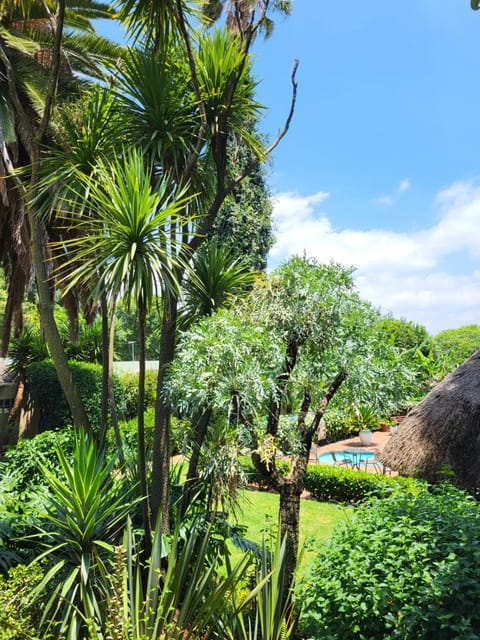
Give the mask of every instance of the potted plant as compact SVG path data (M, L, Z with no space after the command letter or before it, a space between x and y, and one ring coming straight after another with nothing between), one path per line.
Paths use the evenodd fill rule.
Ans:
M372 443L373 431L378 429L380 427L381 421L379 417L371 405L354 405L349 418L349 423L352 428L358 429L360 440L363 446L370 446Z

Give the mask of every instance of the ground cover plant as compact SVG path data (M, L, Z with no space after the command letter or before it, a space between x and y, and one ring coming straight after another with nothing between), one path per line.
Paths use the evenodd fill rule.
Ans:
M446 484L430 491L425 489L416 496L401 491L386 499L376 499L358 509L353 517L345 522L344 526L336 529L327 545L322 549L298 587L297 598L302 607L302 636L309 640L386 638L401 639L472 640L480 636L480 613L478 607L480 595L480 510L477 502L465 493Z

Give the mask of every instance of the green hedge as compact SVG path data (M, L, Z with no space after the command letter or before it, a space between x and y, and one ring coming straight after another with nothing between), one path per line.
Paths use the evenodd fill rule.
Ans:
M317 501L344 503L359 503L372 496L382 497L401 487L407 489L411 492L416 492L420 490L421 484L418 480L397 476L392 476L318 464L319 465L308 465L305 476L304 487ZM255 468L249 457L244 456L239 460L249 483L258 484L261 488L267 485ZM275 466L285 472L288 468L288 463L280 462Z
M56 371L52 361L47 360L30 365L27 371L26 390L40 415L40 430L56 430L72 424L71 413L60 385ZM94 431L100 427L101 413L102 367L96 364L76 362L72 361L69 363L73 378L85 407L90 425ZM123 391L118 378L114 377L115 395L119 406L123 406Z
M121 375L120 380L123 392L123 404L121 408L121 416L123 420L127 421L137 416L138 392L138 373L126 373ZM145 374L145 410L152 408L155 403L158 372L155 370L147 370Z
M375 473L370 473L347 468L323 465L308 465L306 474L304 488L310 492L314 498L320 501L329 501L345 503L356 503L364 501L368 497L375 496L382 497L396 489L400 486L411 491L416 491L419 487L419 481L401 476L393 476Z

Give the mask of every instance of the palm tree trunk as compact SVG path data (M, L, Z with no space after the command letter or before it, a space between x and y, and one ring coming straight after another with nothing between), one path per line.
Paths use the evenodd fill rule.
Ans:
M81 429L89 431L88 419L81 399L71 373L55 319L54 314L54 303L51 296L42 248L43 244L40 222L29 205L27 208L32 237L31 242L32 259L35 272L39 302L38 306L41 323L60 384L64 393L71 411L74 424Z
M113 377L114 344L116 318L115 311L115 303L112 303L113 307L111 316L110 325L108 351L108 391L111 417L120 464L123 468L125 462L122 439L120 431L116 404Z
M169 482L171 445L170 444L170 424L171 412L169 404L165 399L163 391L168 365L173 361L176 343L177 298L172 294L165 292L163 299L163 309L159 361L159 368L157 382L155 413L155 424L152 466L152 515L155 522L160 515L164 534L169 532L169 511L170 489Z
M105 443L108 426L109 406L109 339L108 312L106 294L102 292L101 299L101 323L102 345L102 384L101 407L101 417L100 432L98 438L99 447L102 449Z
M140 488L142 497L143 517L144 530L145 534L144 549L146 558L150 557L151 543L151 525L149 499L147 481L145 434L144 414L145 408L145 380L146 358L146 311L144 298L141 294L138 301L139 343L139 368L138 391L137 423L138 447L138 462L140 482Z

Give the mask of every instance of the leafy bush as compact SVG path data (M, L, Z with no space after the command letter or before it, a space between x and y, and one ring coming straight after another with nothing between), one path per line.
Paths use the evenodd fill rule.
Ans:
M187 420L174 417L171 418L171 446L172 454L185 453L191 440L191 425ZM126 451L131 450L136 456L137 438L137 418L134 417L128 420L120 422L120 429L123 441ZM153 446L154 427L155 413L153 408L148 408L144 414L145 426L145 438L147 450L151 450ZM108 442L111 447L115 447L114 435L111 431L108 435Z
M30 567L20 565L10 570L9 575L4 577L0 576L0 640L19 640L28 636L32 640L38 637L36 633L41 607L32 608L31 596L32 592L38 585L44 575L40 566Z
M336 442L340 440L346 439L358 434L358 430L347 421L347 415L345 410L339 410L335 408L329 408L325 415L326 429L326 439L328 443Z
M446 485L433 494L424 489L416 496L398 492L384 500L375 499L358 509L354 517L346 521L343 527L335 529L329 543L324 547L299 585L297 593L302 606L301 617L303 636L309 640L348 639L399 639L472 640L480 637L480 511L478 503L461 491Z
M305 477L304 488L311 493L314 498L320 501L325 501L345 503L359 503L372 496L382 497L400 487L407 489L414 492L419 490L420 485L418 481L410 478L371 473L340 467L332 467L325 465L308 465Z
M21 440L18 444L7 451L6 459L0 463L0 573L4 573L12 566L21 562L27 562L38 555L38 539L31 537L19 543L19 539L27 537L34 532L41 514L45 512L49 494L47 484L40 466L42 464L49 470L58 472L58 459L55 452L58 446L70 461L73 448L73 432L69 428L60 432L45 432L30 440Z
M72 423L71 414L52 361L42 361L31 365L27 370L26 389L40 415L40 430L60 429ZM70 362L71 369L73 378L85 407L91 428L95 431L100 428L101 413L102 369L100 365L77 362ZM115 396L120 407L123 403L123 394L121 385L118 378L114 377Z
M45 477L39 463L51 471L56 471L58 467L58 458L56 452L57 448L61 449L67 458L71 457L74 445L74 433L73 429L68 428L61 431L49 431L39 434L31 439L22 439L14 446L8 449L4 463L0 462L1 475L9 475L15 479L15 492L20 494L30 489L37 489L42 485L46 485Z
M121 413L124 420L129 420L135 418L137 414L138 396L138 373L127 373L121 375L120 380L122 391L123 403ZM147 370L145 374L145 408L146 410L154 406L156 396L157 376L157 371L151 370Z

